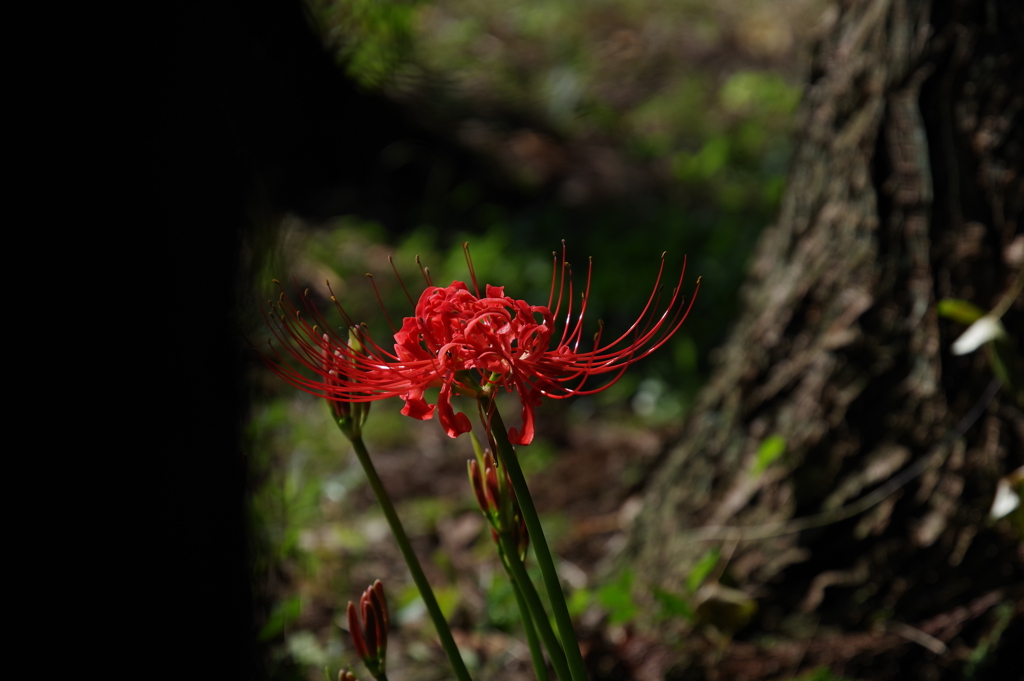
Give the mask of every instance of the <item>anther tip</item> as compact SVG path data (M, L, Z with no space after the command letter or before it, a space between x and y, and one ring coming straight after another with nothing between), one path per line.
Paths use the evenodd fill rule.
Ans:
M272 282L278 285L280 285L280 281L276 279L272 279Z
M663 251L662 255L661 253L661 258L664 259L666 257L667 251Z

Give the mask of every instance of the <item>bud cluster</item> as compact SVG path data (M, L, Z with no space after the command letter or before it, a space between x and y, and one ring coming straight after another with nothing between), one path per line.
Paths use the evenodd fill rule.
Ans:
M385 662L389 624L388 612L381 580L376 580L372 586L367 588L360 598L358 615L356 606L350 601L347 608L347 615L349 630L355 649L374 678L380 680L385 678ZM359 614L362 618L362 627L360 623Z
M499 471L498 464L490 449L483 450L478 440L471 433L476 459L468 461L468 471L475 498L480 509L491 526L492 538L500 548L500 535L505 534L510 535L521 560L525 559L529 538L526 526L508 474L503 468Z

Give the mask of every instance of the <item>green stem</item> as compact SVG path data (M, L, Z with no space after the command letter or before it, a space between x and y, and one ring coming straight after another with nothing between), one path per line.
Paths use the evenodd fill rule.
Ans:
M532 614L532 620L536 625L547 649L556 674L561 681L569 681L571 674L561 644L552 629L547 614L518 554L515 544L507 534L500 534L499 538L501 542L503 563L509 572L513 585L523 597L528 610L524 614L524 623L527 622L527 616Z
M499 413L495 407L489 410L492 434L497 445L503 464L508 472L526 524L542 574L571 674L572 681L587 681L587 675L552 555L546 541L538 515L515 451L508 438L507 431ZM481 402L487 409L489 402ZM488 396L481 400L490 400Z
M510 567L506 566L506 570L509 577L521 616L532 660L538 681L549 681L546 663L540 643L526 602L518 584L512 575Z
M436 629L442 645L458 680L463 681L472 681L459 652L450 630L394 507L386 492L360 436L355 436L351 441L372 489L383 511Z

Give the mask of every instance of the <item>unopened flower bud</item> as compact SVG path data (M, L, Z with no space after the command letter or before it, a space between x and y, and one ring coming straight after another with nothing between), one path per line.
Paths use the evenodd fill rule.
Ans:
M500 513L502 499L499 490L497 473L493 467L488 467L484 476L485 488L489 505L491 509Z
M529 534L524 520L520 516L518 519L517 530L515 534L515 541L521 560L525 560L529 543Z
M361 595L358 612L356 606L352 602L348 602L347 613L348 625L354 648L374 678L378 679L384 676L389 621L382 583L378 580ZM359 620L359 612L362 616L362 626Z
M480 509L485 516L489 516L489 506L484 489L484 483L480 468L476 460L471 460L467 462L468 472L475 498Z

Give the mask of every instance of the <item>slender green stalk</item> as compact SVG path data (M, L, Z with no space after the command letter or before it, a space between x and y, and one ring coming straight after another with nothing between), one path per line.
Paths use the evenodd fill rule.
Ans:
M534 627L528 606L518 585L512 576L510 568L506 567L507 571L522 619L532 660L535 670L537 681L549 681L546 663L541 646Z
M524 624L527 620L527 615L530 615L547 649L556 674L561 681L569 681L571 674L561 645L548 620L548 616L517 552L516 546L507 534L503 534L498 536L501 542L503 563L509 572L514 586L519 588L529 612L524 613Z
M395 509L383 486L361 437L357 435L351 441L372 489L384 513L436 629L442 645L458 680L463 681L472 681L448 626Z
M572 681L587 681L587 675L552 555L546 541L538 515L515 451L508 438L507 431L496 407L490 409L491 429L501 457L501 461L508 472L527 527L542 574L571 674ZM486 410L489 402L482 402ZM489 401L490 397L480 398Z

